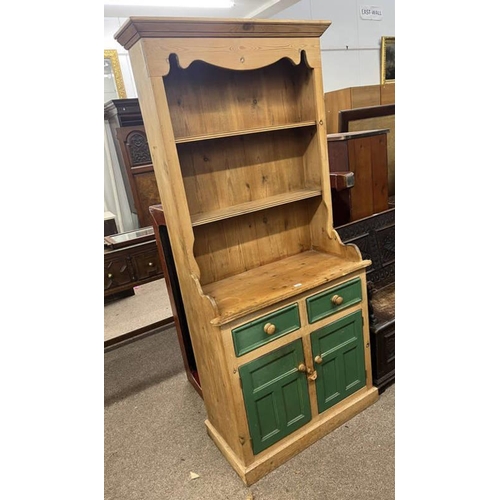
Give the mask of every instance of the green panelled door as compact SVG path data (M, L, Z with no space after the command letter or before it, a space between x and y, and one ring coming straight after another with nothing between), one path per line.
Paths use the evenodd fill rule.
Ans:
M331 407L361 388L366 385L364 356L362 318L361 311L357 311L316 331L311 334L311 344L314 362L314 367L317 371L316 389L317 393L318 411L321 412Z
M285 437L311 420L310 404L306 374L298 371L298 367L304 360L302 341L299 339L244 365L239 368L242 383L243 393L254 454L258 453Z

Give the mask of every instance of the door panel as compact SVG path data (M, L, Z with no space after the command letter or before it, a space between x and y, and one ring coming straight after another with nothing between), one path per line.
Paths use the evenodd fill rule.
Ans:
M318 374L316 382L316 388L319 412L326 410L363 387L366 383L363 342L362 316L361 311L357 311L316 331L311 334L311 345L314 359L319 355L322 361L318 364L315 360L314 366Z
M311 420L311 413L306 374L298 371L298 367L304 360L302 341L299 339L291 343L241 366L239 370L242 383L243 394L247 415L254 454L258 453L270 446Z

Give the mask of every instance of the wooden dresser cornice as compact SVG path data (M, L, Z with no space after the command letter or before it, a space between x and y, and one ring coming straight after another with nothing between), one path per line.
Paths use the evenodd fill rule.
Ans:
M254 37L263 38L288 38L292 37L303 38L316 38L321 36L331 23L327 21L313 21L307 22L287 20L251 20L245 21L233 19L212 18L208 19L188 18L130 17L120 30L115 34L115 39L126 49L130 49L140 38L204 38L208 37L229 38L243 37L248 38Z

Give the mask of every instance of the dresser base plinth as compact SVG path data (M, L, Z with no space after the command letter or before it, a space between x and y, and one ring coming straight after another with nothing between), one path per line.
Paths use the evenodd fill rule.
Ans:
M378 400L379 394L376 387L362 389L334 407L317 416L310 422L296 432L257 455L255 460L247 466L239 459L218 432L207 419L205 422L208 433L226 459L248 487L302 451L370 406Z

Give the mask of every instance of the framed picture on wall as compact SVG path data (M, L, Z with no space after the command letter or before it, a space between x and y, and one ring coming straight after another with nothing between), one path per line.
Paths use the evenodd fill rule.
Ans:
M381 84L391 83L395 83L395 36L383 36L381 40Z
M112 49L106 50L105 48L104 53L104 102L113 99L122 99L126 98L126 93L117 50Z

